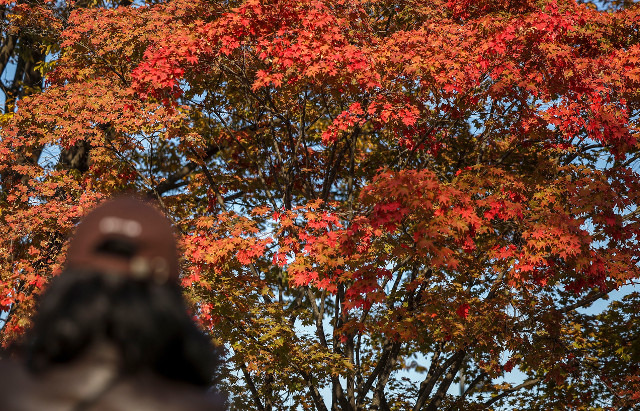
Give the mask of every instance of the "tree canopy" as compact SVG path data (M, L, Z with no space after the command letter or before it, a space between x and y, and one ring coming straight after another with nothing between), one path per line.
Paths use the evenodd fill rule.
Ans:
M231 409L401 410L472 409L630 409L640 402L639 292L604 304L610 291L639 282L640 190L638 124L640 109L640 8L624 1L607 11L568 0L248 0L244 1L170 0L149 4L2 0L4 34L0 58L2 71L17 62L14 89L7 89L0 144L0 309L6 319L0 337L6 344L28 327L38 293L63 267L67 241L79 219L93 206L114 193L133 191L153 197L177 226L183 253L182 283L195 315L227 353L222 390L229 392ZM505 383L504 376L518 369L522 383ZM608 305L600 312L584 310L593 304Z

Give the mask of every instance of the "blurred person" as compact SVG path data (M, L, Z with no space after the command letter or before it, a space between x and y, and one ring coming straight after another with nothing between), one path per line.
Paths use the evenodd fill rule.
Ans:
M152 205L134 198L119 198L102 204L81 221L70 243L64 271L52 280L40 300L38 311L25 341L14 353L17 358L0 360L0 411L155 410L225 410L223 398L213 391L215 373L219 358L209 339L196 325L188 313L179 284L179 263L173 229L167 218Z

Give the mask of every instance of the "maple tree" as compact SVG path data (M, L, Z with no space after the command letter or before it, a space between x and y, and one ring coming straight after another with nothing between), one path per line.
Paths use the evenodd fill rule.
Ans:
M5 108L0 145L0 307L6 320L0 335L5 344L27 328L39 291L63 266L67 240L79 218L105 197L125 190L154 196L179 229L184 255L182 281L196 316L227 353L223 384L233 409L454 409L521 408L630 409L639 402L640 379L637 305L640 297L636 291L594 314L584 309L607 299L609 292L638 281L640 197L638 125L640 98L640 8L621 1L613 12L566 0L450 1L198 0L171 0L154 4L93 4L94 8L48 2L2 3L16 28L38 25L52 31L36 40L51 45L52 56L38 56L47 85L43 92L17 94L17 109ZM525 377L520 383L506 383L503 377L516 369Z

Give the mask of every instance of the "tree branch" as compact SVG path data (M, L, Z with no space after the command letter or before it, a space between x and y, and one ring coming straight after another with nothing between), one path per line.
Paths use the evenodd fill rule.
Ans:
M361 404L365 398L367 393L371 388L376 378L384 375L383 373L389 372L392 364L399 351L400 346L400 342L388 342L385 347L376 366L366 381L358 390L358 404Z
M253 381L245 366L244 361L239 365L241 365L241 369L243 373L244 378L251 393L254 401L258 410L262 411L266 411L262 403L261 403L259 394Z
M319 309L317 305L315 300L315 296L310 288L306 286L306 292L310 302L316 322L316 333L322 345L326 348L328 347L328 343L327 343L323 325L322 321L323 313Z
M435 395L427 407L425 411L435 411L439 409L440 405L454 378L456 374L462 365L464 360L464 351L460 351L463 354L456 358L455 362L451 368L447 372Z
M595 294L590 296L585 297L584 299L558 310L558 312L564 314L575 309L589 305L607 295L611 291L600 291Z
M437 381L440 377L451 365L464 358L465 352L464 350L459 350L442 364L441 366L433 366L437 358L432 359L432 365L427 376L420 386L418 393L418 398L412 410L415 411L419 411L426 402L427 399Z
M198 162L191 161L184 166L179 170L165 179L155 187L148 190L147 193L148 196L160 196L167 192L182 186L187 183L181 182L181 180L193 173L198 168ZM220 147L216 146L212 146L207 149L204 156L201 156L202 161L206 161L212 157L220 151ZM232 199L239 197L241 195L235 194ZM224 201L230 201L226 196Z
M10 58L13 54L16 44L16 36L9 34L5 37L5 41L0 50L0 73L4 73Z
M492 398L483 404L485 408L488 407L495 403L495 402L499 401L509 395L523 388L527 388L536 384L542 380L541 378L536 378L528 380L517 386L504 391L504 392Z
M388 411L389 407L387 403L384 390L388 382L389 377L397 361L401 346L400 342L396 342L393 346L385 365L379 376L374 395L374 405L377 405L380 410L384 411Z
M300 372L309 390L311 396L318 411L328 411L324 402L324 401L317 388L312 382L311 376L307 372L301 371Z
M346 398L338 377L332 377L332 393L334 400L332 404L332 411L338 411L337 404L338 402L341 406L340 411L352 411L353 409L350 403L347 398Z

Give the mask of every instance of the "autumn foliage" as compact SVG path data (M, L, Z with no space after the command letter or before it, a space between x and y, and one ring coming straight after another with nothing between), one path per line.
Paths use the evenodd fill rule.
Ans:
M35 308L36 296L61 267L74 224L93 206L114 193L136 191L154 197L179 229L184 256L182 281L195 314L217 342L224 345L228 361L223 383L233 409L539 409L629 409L640 402L639 292L605 303L610 292L639 281L640 166L640 8L628 5L604 11L568 0L331 1L325 0L171 0L154 4L70 4L4 0L5 37L30 34L31 48L43 44L39 72L45 80L45 88L16 95L2 119L0 150L0 309L7 320L0 335L5 343L22 334Z

